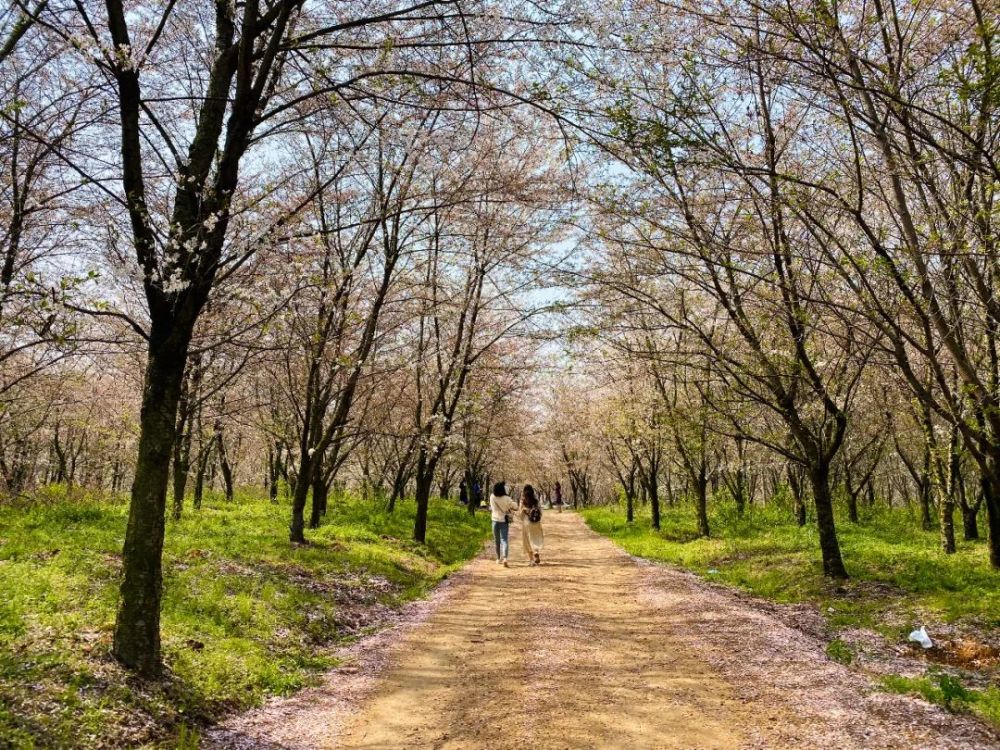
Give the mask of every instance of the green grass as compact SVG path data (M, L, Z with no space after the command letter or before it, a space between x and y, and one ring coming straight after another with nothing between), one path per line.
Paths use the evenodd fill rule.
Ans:
M996 725L1000 725L1000 688L993 685L981 690L966 687L959 678L942 672L932 671L923 677L906 677L898 675L890 675L881 679L881 687L888 692L918 696L931 703L942 706L949 711L959 713L970 713Z
M694 509L688 504L664 509L660 532L654 531L645 515L629 526L622 508L613 506L584 509L583 515L590 527L614 540L631 554L682 566L708 578L778 602L813 602L822 607L833 627L870 626L893 638L904 637L914 623L926 621L962 622L986 629L1000 628L1000 573L990 567L985 542L959 542L958 554L946 555L939 550L937 533L921 530L915 518L904 509L869 508L859 525L838 516L838 529L843 555L851 580L841 584L823 578L816 527L812 521L800 529L782 504L749 508L742 519L726 503L716 502L711 514L712 539L698 539Z
M853 651L849 645L840 639L833 639L827 646L825 650L828 657L835 662L845 665L849 665L853 662L854 656Z
M683 567L713 580L780 603L814 603L834 630L855 627L873 628L894 643L905 642L910 629L924 623L934 636L934 623L950 623L991 643L1000 624L1000 573L990 567L985 542L959 542L958 554L946 555L940 551L937 531L922 531L916 517L905 509L867 508L859 524L848 523L845 512L837 517L842 552L851 580L837 583L823 578L817 533L813 521L799 529L786 505L776 502L764 507L750 507L742 518L723 500L711 504L712 539L698 538L695 512L689 504L664 509L659 533L652 529L648 516L628 525L623 508L613 506L583 509L582 514L589 525L634 555ZM881 678L883 689L917 695L949 709L973 714L1000 726L1000 688L973 689L964 685L964 677L977 677L980 684L985 676L953 668L950 674L933 666L924 677L909 678L892 675ZM830 659L846 665L852 663L855 655L849 644L836 637L825 648Z
M196 746L200 726L225 712L258 704L266 695L288 694L308 684L318 672L333 665L332 647L340 644L374 607L393 607L419 596L479 550L489 525L483 513L473 519L459 506L443 501L432 503L426 547L410 541L414 505L402 502L392 515L377 506L351 497L333 498L322 528L310 534L311 545L297 548L287 543L288 507L245 496L232 503L212 497L200 511L187 511L182 521L168 523L164 560L163 649L169 677L156 686L133 681L108 656L113 623L127 506L86 495L69 500L60 490L48 490L27 507L0 507L0 747L119 747L166 740L170 746Z

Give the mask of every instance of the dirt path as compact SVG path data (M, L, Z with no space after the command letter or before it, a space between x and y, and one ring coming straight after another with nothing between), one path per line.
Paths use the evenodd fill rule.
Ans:
M574 513L549 513L545 516L546 550L542 567L528 567L520 548L520 530L512 529L511 567L506 570L484 556L472 563L461 577L412 610L403 625L358 645L349 654L349 666L329 675L324 685L234 719L212 734L209 746L229 748L394 750L398 748L555 750L592 748L671 749L829 748L867 750L877 748L1000 748L997 738L974 723L911 699L874 692L866 679L824 658L821 644L735 596L709 587L691 576L661 567L638 564L607 540L591 532Z

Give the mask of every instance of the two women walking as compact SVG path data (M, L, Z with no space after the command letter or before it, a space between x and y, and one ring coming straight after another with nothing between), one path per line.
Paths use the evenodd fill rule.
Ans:
M510 526L514 519L515 512L520 516L521 524L523 549L532 566L541 564L540 555L544 542L544 537L541 522L541 505L531 485L526 485L523 491L520 506L507 495L505 484L501 482L495 485L489 501L492 521L497 563L508 568L509 534Z

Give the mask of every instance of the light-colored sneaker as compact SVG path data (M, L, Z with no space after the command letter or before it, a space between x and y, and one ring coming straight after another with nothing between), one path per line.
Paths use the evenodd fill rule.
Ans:
M498 557L497 559L496 557L496 562L497 564L501 564L502 563L502 559Z

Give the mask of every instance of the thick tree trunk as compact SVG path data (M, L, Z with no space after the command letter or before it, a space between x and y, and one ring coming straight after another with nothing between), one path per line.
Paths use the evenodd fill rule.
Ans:
M847 579L848 575L843 562L837 536L832 499L829 481L829 466L821 462L810 467L809 474L814 498L823 564L824 575L835 579Z
M176 416L190 333L168 323L158 325L154 322L150 338L140 417L140 436L123 555L123 578L114 634L113 653L118 660L145 678L158 677L161 670L159 625L162 590L162 554L169 468L175 436Z
M635 493L633 488L626 491L626 507L627 523L631 525L634 521L634 497Z

